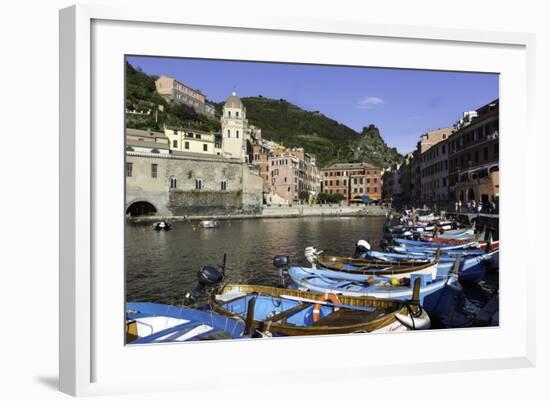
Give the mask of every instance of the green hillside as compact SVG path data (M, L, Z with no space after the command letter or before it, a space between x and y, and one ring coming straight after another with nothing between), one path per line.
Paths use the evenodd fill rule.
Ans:
M282 99L277 100L261 97L246 97L241 99L247 110L247 116L250 124L256 125L262 129L262 137L281 143L288 147L302 147L308 152L315 154L320 164L325 165L335 162L368 162L380 166L386 166L394 162L400 162L402 157L395 148L389 148L384 141L378 129L374 126L365 127L360 133L324 115L318 111L307 111ZM219 103L216 107L220 113L224 103Z

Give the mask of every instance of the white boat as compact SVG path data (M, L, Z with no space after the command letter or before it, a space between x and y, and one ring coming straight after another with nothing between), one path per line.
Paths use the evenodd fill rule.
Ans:
M214 228L218 227L219 224L217 220L201 220L200 223L199 223L202 228Z

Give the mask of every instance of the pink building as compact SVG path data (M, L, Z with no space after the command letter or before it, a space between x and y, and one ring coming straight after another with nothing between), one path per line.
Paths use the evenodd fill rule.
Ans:
M270 158L271 190L275 193L286 200L291 204L298 201L299 187L299 174L300 160L295 156L287 152L281 152L283 153L273 154Z

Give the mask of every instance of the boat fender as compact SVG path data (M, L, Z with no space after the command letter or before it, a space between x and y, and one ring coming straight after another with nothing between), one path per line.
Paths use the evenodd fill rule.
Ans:
M365 240L359 240L356 245L356 247L362 247L368 250L369 251L371 250L371 246L369 242Z
M400 313L395 314L396 319L408 329L411 330L422 330L430 328L431 323L428 315L423 308L420 308L420 313L414 314L409 311L409 315L404 315Z
M332 293L326 293L322 295L320 299L323 301L329 301L336 304L340 304L341 303L337 295ZM320 318L320 312L322 304L318 303L317 302L314 306L313 310L313 314L312 316L313 322L317 322ZM334 312L338 311L341 307L334 307Z

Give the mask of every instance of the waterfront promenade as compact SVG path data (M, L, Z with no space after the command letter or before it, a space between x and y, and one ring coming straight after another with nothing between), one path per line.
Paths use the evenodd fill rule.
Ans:
M244 214L209 215L165 216L147 216L131 217L130 220L135 222L144 221L157 221L161 217L170 220L178 221L183 220L191 220L214 219L220 220L243 219L274 218L288 218L290 217L299 218L319 216L345 217L378 216L384 216L392 210L386 207L374 205L349 206L344 205L325 204L321 205L265 206L260 213L252 214Z

